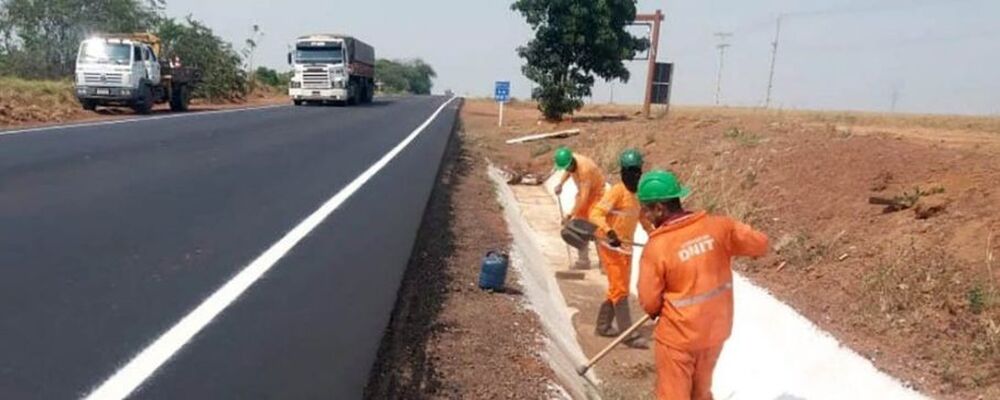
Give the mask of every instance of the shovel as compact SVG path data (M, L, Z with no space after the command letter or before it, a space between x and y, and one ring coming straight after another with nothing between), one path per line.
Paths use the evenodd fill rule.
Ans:
M644 314L642 318L635 323L613 341L585 364L580 366L576 369L577 373L581 376L585 375L593 366L607 355L610 351L621 343L644 324L652 318L648 314Z
M599 241L605 243L609 243L608 239L597 239L595 234L597 226L589 221L581 219L573 219L561 230L561 235L564 241L571 246L578 248L583 248L589 241ZM622 241L622 243L634 246L644 247L645 243L628 242Z

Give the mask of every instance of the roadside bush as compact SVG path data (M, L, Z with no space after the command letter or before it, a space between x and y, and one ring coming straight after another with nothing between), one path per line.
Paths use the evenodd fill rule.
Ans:
M432 79L436 77L436 73L430 65L420 59L408 60L394 60L380 59L376 62L375 73L375 78L381 85L381 91L388 93L430 94L433 86Z
M277 88L284 88L288 86L292 73L290 72L280 73L276 70L261 66L257 68L254 75L254 79L261 84Z
M246 72L242 70L242 59L229 43L216 36L213 31L202 23L188 16L182 23L172 19L165 19L159 25L157 32L163 43L161 59L168 60L178 56L183 65L201 68L205 80L195 89L194 96L215 100L230 100L243 98L247 93L248 89Z

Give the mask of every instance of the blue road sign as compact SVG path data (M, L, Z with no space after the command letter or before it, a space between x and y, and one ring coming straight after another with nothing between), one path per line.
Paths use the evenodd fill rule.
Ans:
M495 86L495 100L498 102L505 102L509 101L510 95L510 81L496 81Z

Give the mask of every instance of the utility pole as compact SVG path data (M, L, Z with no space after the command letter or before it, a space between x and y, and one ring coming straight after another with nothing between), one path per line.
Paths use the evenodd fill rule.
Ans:
M896 113L898 101L900 97L900 85L897 83L892 85L890 95L890 113Z
M765 109L770 107L774 76L776 56L778 49L781 27L781 25L783 14L779 14L776 23L776 31L774 40L772 43L772 50L769 75L765 101Z
M720 43L716 46L719 51L719 59L718 72L715 95L715 104L720 105L721 84L724 65L725 49L731 46L731 45L725 41L734 34L726 32L718 32L714 35L719 38Z

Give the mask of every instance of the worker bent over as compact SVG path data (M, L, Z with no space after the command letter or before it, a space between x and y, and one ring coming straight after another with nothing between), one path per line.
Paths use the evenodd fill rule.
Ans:
M674 175L664 171L652 171L642 176L637 194L644 214L656 228L643 252L640 264L639 300L646 313L659 318L654 332L657 375L656 394L659 399L711 399L712 374L724 343L731 333L733 317L733 303L731 258L735 256L761 256L766 253L768 244L767 236L727 217L708 215L704 212L689 213L682 208L681 201L691 190L680 185Z
M605 269L608 281L608 288L605 301L601 304L597 318L595 333L601 336L613 337L630 327L632 323L629 307L629 286L631 274L633 236L640 219L640 205L635 195L642 172L642 155L637 150L629 149L622 153L619 159L621 181L610 188L590 211L590 220L597 228L595 233L598 239L597 249L600 260ZM636 332L623 343L634 348L648 348L647 338ZM643 226L648 232L652 230L650 224L642 218ZM617 321L617 330L612 328L612 321Z
M559 182L554 189L556 195L561 194L563 186L571 177L578 190L573 208L569 215L563 216L563 226L571 219L589 219L591 208L603 195L605 183L605 177L594 161L582 155L574 154L569 148L561 147L555 151L554 159L556 168L565 172ZM590 268L589 251L589 245L578 248L579 255L575 268L580 269L586 269Z

